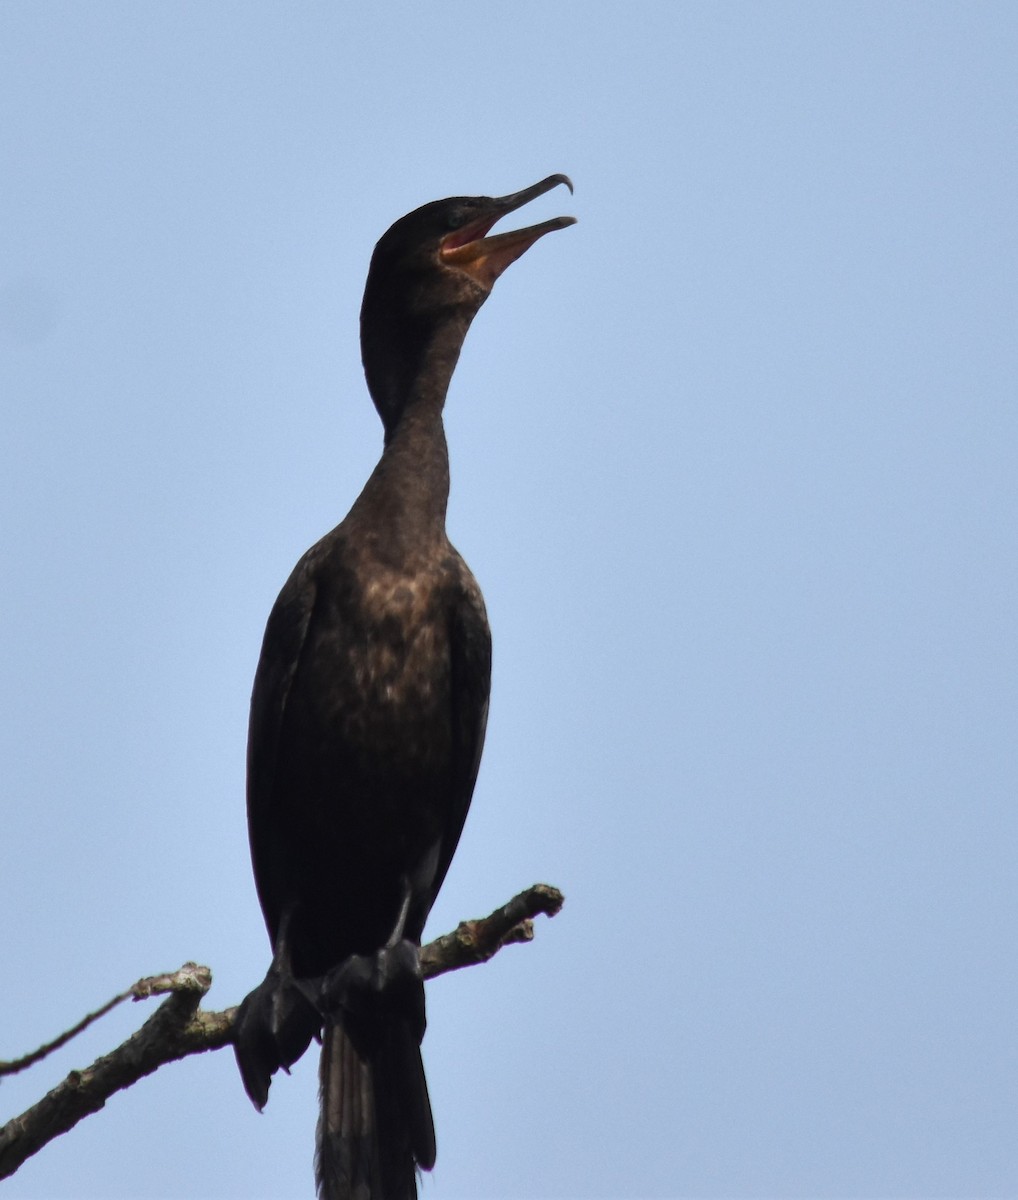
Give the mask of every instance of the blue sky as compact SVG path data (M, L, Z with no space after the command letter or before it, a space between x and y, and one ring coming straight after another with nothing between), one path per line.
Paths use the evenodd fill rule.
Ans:
M528 221L571 212L580 224L544 240L506 274L472 328L446 409L454 478L449 531L484 587L496 643L492 717L474 809L430 928L435 935L541 879L563 888L568 905L531 946L430 986L426 1057L439 1138L439 1164L421 1191L433 1200L678 1197L989 1197L1015 1193L1016 670L1018 9L995 3L533 5L265 3L6 3L0 6L0 442L2 762L3 1058L31 1049L139 976L198 959L216 972L210 1004L226 1008L262 977L268 952L248 865L242 783L247 702L265 617L294 560L343 516L379 453L380 429L360 376L356 317L371 247L391 221L420 203L453 193L507 193L560 170L576 181L529 208ZM278 1197L309 1194L316 1100L314 1063L277 1082L263 1117L246 1101L229 1054L166 1067L37 1156L5 1188L13 1198ZM0 1087L5 1117L122 1039L146 1014L132 1006L32 1073Z

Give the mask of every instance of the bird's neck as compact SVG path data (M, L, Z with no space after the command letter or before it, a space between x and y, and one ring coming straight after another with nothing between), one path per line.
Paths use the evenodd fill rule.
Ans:
M445 537L445 520L450 481L448 452L442 415L447 392L462 343L462 335L457 338L437 338L422 348L414 372L403 379L397 392L395 379L384 394L378 395L377 385L371 390L386 427L384 452L354 509L372 523L381 541L398 554L408 554Z
M386 445L393 440L405 418L417 409L436 410L440 414L466 334L474 314L460 307L424 318L382 304L368 291L362 312L362 357L369 391L385 428Z

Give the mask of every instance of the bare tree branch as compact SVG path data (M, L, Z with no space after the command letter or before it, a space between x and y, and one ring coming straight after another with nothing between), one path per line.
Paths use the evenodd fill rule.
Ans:
M193 985L189 971L194 970L207 971L189 962L177 972L142 978L125 991L120 993L94 1012L88 1014L73 1027L29 1054L12 1061L0 1060L0 1077L15 1074L33 1065L64 1045L129 997L136 1001L156 995L191 989Z
M138 1000L151 995L170 994L151 1017L124 1043L83 1070L73 1071L39 1102L0 1128L0 1180L13 1174L26 1159L88 1115L101 1109L109 1097L165 1064L193 1054L219 1049L232 1043L236 1007L213 1013L198 1008L212 981L211 969L188 962L176 972L141 979L57 1038L20 1059L0 1063L0 1075L23 1070L64 1044L128 997ZM563 896L557 889L539 883L523 892L485 918L461 923L456 929L423 947L420 960L425 979L490 960L504 945L533 940L533 918L541 913L553 917L563 905Z
M533 918L539 915L556 916L565 901L562 892L546 884L536 884L520 894L485 918L461 922L456 930L440 937L423 948L421 954L421 965L425 980L461 968L486 962L505 945L529 942L534 938Z
M235 1008L221 1013L200 1013L197 1008L211 985L212 977L209 968L189 963L173 974L161 977L168 985L153 989L153 994L169 990L171 995L125 1043L84 1070L73 1071L38 1103L0 1128L0 1178L5 1178L53 1138L71 1129L82 1118L102 1108L109 1097L171 1060L225 1045L230 1041Z

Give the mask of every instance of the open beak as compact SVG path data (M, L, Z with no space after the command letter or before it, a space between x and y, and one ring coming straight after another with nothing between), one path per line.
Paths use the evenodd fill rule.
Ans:
M442 239L438 255L442 262L465 272L488 290L505 269L545 234L575 224L574 217L559 217L519 230L487 237L488 232L499 219L560 184L565 184L572 193L573 187L568 177L562 174L555 174L532 186L514 194L490 200L488 210L478 218Z

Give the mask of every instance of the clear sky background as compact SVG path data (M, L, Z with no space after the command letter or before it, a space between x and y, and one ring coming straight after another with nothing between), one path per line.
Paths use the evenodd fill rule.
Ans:
M577 186L542 197L519 224L570 212L580 223L541 242L501 280L470 333L447 407L453 478L449 531L484 587L496 643L492 717L474 809L429 932L488 911L537 879L562 887L568 904L532 945L430 986L426 1056L440 1144L429 1200L715 1197L993 1197L1018 1194L1015 1025L1018 430L1018 7L1011 3L378 3L4 3L0 4L0 446L2 772L0 1058L28 1051L137 978L196 958L215 970L211 1007L234 1004L262 977L269 953L248 866L243 794L247 702L266 614L297 556L343 516L377 457L382 437L361 377L356 318L372 244L406 210L450 193L506 193L563 170ZM317 1087L310 1057L256 1115L225 1052L163 1068L33 1159L4 1189L14 1199L308 1196ZM152 1010L133 1005L27 1076L0 1085L5 1117L118 1042Z

